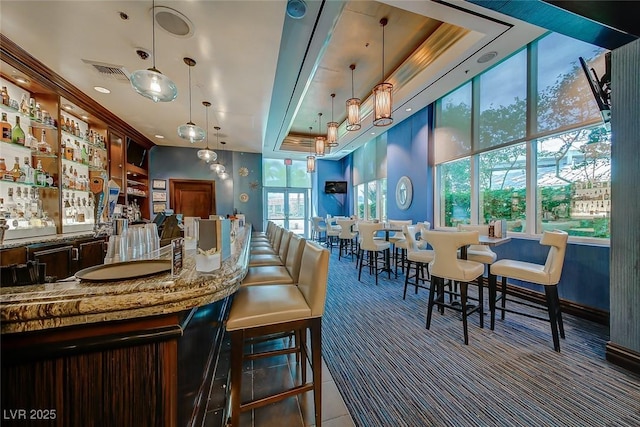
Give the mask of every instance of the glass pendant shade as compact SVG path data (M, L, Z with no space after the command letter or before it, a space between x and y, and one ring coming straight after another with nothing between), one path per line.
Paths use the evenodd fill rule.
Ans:
M199 159L203 160L207 163L214 162L217 158L217 153L207 148L208 149L204 149L198 150L197 155Z
M347 131L355 131L361 129L360 116L360 108L361 100L358 98L351 98L346 101L347 113L347 123L346 127Z
M223 179L227 179L229 176L229 175L225 170L224 172L218 173L219 178Z
M326 138L322 136L317 136L315 139L315 152L316 156L320 157L325 155L326 143Z
M373 92L374 113L373 124L375 126L385 126L389 125L393 122L392 113L392 95L393 85L387 82L378 84L374 87Z
M130 81L132 86L137 93L156 102L170 102L177 98L177 88L174 82L155 68L150 68L136 71L130 75Z
M219 174L224 173L226 169L224 165L220 163L216 162L210 164L210 170L215 172Z
M206 133L203 129L191 122L189 122L180 126L179 126L177 131L180 138L187 140L192 143L202 141L206 138Z
M314 173L315 171L315 162L316 158L314 156L310 155L311 156L307 156L307 173Z
M327 125L327 141L326 139L327 146L332 147L336 147L339 145L337 141L338 137L338 123L336 122L329 122Z

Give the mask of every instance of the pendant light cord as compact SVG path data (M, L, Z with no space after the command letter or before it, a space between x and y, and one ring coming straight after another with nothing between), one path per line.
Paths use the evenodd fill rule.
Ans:
M385 57L384 56L385 53L384 44L385 39L384 34L384 30L386 25L386 21L383 25L382 23L382 58L382 77L381 82L384 82L385 79L384 70Z
M207 105L206 108L206 149L209 150L208 143L209 128L208 123L209 125L208 118L208 111L209 107Z
M354 75L355 65L354 63L351 67L352 89L352 98L355 98L354 93Z
M155 0L152 0L152 48L153 64L153 68L156 69L155 52Z
M192 104L191 85L191 71L192 65L189 65L189 123L192 123L192 112L191 107L192 109L191 102Z

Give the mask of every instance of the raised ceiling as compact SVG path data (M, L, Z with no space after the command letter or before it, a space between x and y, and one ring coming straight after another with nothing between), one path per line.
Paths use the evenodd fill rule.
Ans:
M309 133L318 133L318 113L322 113L322 132L331 117L332 102L330 94L335 93L333 116L341 124L339 146L326 158L339 159L387 128L374 128L371 122L371 88L382 80L382 29L378 21L385 16L389 22L385 29L384 78L394 84L394 125L543 33L542 29L466 2L398 1L307 1L307 14L300 20L286 16L286 0L248 1L156 1L156 7L168 8L158 15L158 22L167 27L167 19L182 15L189 26L174 27L181 35L173 35L156 24L156 67L178 84L178 98L170 103L155 103L136 94L127 81L99 73L89 62L107 64L128 73L151 66L151 58L143 60L135 50L152 51L152 1L22 1L2 0L1 32L57 73L159 145L195 147L177 137L176 128L189 119L188 70L181 58L190 56L198 62L192 73L192 114L194 122L204 128L205 113L202 101L211 101L209 128L221 126L220 139L228 142L225 148L237 151L263 152L266 157L304 157L308 149ZM354 94L363 100L363 127L358 133L344 130L345 100L351 97L351 64L356 64L354 75ZM491 61L480 64L477 59L491 50L499 54ZM110 88L111 94L96 93L94 85ZM5 75L14 72L3 67Z

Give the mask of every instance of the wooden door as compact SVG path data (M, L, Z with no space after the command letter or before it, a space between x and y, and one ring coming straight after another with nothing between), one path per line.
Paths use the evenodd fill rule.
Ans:
M198 217L206 219L211 215L216 213L215 196L215 181L170 179L170 206L176 214L183 214L183 216Z

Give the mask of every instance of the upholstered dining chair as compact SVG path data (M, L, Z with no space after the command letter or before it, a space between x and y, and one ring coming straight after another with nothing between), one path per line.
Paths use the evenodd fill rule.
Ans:
M462 313L464 343L468 345L468 330L467 319L470 314L478 311L480 318L479 322L481 329L483 325L483 281L484 265L478 262L458 259L458 249L465 245L479 244L478 231L463 232L451 231L428 231L423 233L423 237L434 248L434 256L429 265L432 283L429 294L426 326L429 330L434 305L442 309L448 308ZM460 302L455 301L447 303L444 300L444 283L446 279L459 283L460 287ZM468 304L468 283L478 278L478 305Z
M358 225L359 238L358 259L359 267L358 280L361 280L362 269L364 265L368 266L370 273L375 275L375 282L378 286L378 275L383 270L387 270L389 279L391 270L386 261L389 257L390 243L386 241L374 239L374 235L379 231L384 229L384 224L380 223L372 223L360 222ZM381 260L381 266L378 265Z
M326 236L326 232L327 228L324 219L321 217L316 216L312 218L312 239L320 243ZM323 238L323 233L325 235Z
M340 232L338 236L339 240L339 261L343 253L346 255L350 253L353 260L353 256L356 244L356 239L358 235L358 231L353 231L352 228L355 224L357 220L349 219L339 219L335 221L340 228Z
M329 248L332 253L333 244L338 242L340 232L340 228L337 224L337 219L327 216L326 223L326 244Z
M329 259L329 252L314 242L306 242L301 263L301 272L297 285L275 284L259 286L242 286L235 294L225 328L230 333L231 347L230 387L231 427L239 426L241 412L249 411L289 397L298 394L313 390L315 417L315 425L320 427L322 401L321 322L325 306ZM268 396L242 402L243 363L248 360L279 355L293 353L304 356L300 363L302 367L301 382L290 389ZM296 334L295 346L256 354L245 354L247 340L264 338L278 334L287 334L292 331L302 331ZM311 381L307 381L306 359L310 359L312 376ZM311 341L311 352L307 348L307 333Z
M501 307L496 309L501 310L503 321L507 312L523 315L532 318L550 322L553 341L555 351L560 352L559 336L565 338L560 304L557 286L561 277L568 238L568 233L558 230L544 232L540 241L541 245L550 246L544 265L540 264L508 259L503 259L495 262L489 267L494 278L502 276L501 303ZM509 278L544 286L548 317L543 317L506 308L507 296L507 278ZM516 300L509 301L531 307L540 308L539 305ZM492 310L491 325L493 329L496 310Z
M395 277L397 277L398 267L399 264L404 275L407 250L407 243L403 231L398 231L389 236L389 241L391 244L393 252L393 260L395 267ZM390 220L388 221L390 228L398 228L402 229L404 225L413 225L413 220Z
M267 250L267 248L252 248L250 251L249 266L268 265L284 265L286 258L290 240L294 233L288 230L282 230L280 241L277 252L274 253Z
M306 240L301 236L291 232L286 257L281 264L264 264L249 266L247 273L242 282L241 286L247 286L271 284L275 283L286 284L292 284L298 281L300 269L300 265Z
M405 237L407 247L406 262L406 270L403 299L406 299L407 288L411 278L414 278L415 293L418 294L418 288L430 289L424 285L429 279L429 274L428 265L434 259L434 254L433 250L419 249L416 240L416 234L422 231L423 224L419 223L415 225L407 225L403 226L403 233ZM415 273L412 277L411 273L412 265L415 269ZM425 266L427 270L426 278L424 272Z

